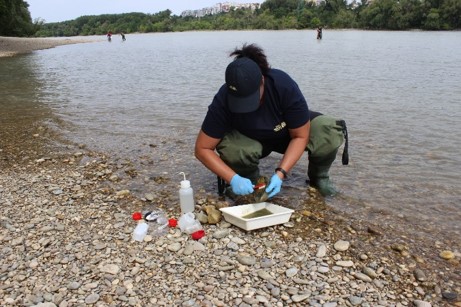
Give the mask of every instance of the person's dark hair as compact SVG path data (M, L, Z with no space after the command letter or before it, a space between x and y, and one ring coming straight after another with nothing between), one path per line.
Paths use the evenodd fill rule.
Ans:
M230 57L234 56L234 59L245 57L249 58L255 62L257 63L260 68L263 75L265 75L269 72L270 68L270 66L268 62L267 63L267 58L262 48L261 48L255 44L249 44L251 45L244 44L242 48L241 49L237 49L237 47L231 54L230 52Z

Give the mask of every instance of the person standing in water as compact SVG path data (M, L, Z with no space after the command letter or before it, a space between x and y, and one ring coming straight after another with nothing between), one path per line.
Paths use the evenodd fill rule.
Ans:
M317 29L317 39L322 39L322 28L320 25Z

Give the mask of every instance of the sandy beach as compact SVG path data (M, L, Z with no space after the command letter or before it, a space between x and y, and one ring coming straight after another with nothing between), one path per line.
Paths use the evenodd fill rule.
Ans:
M0 57L9 57L21 54L29 53L35 50L39 50L51 48L63 45L90 42L95 41L90 39L81 37L52 38L30 38L8 37L0 36Z
M141 242L133 240L133 232L138 222L132 219L133 212L158 209L168 218L180 218L177 190L172 190L168 184L174 179L149 164L156 176L144 179L146 186L160 187L140 197L129 189L135 174L129 162L114 161L110 154L88 151L83 144L73 144L51 129L38 124L22 125L13 122L0 133L0 306L243 306L314 306L325 307L348 306L379 306L400 307L461 306L461 251L442 236L433 242L419 238L412 238L399 231L402 225L394 225L386 229L363 220L340 214L328 205L315 189L306 188L304 207L294 213L288 223L247 232L223 220L201 223L206 236L196 240L175 226L161 231L151 221L147 235ZM57 39L1 38L0 56L11 56L66 44L85 42L82 38ZM198 188L195 192L195 212L203 218L211 209L234 205L232 201Z

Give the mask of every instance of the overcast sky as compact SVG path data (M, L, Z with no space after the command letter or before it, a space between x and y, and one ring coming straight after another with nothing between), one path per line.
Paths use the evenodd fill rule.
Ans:
M57 22L75 19L81 16L86 15L116 14L123 13L138 12L151 14L170 9L174 15L180 15L182 11L191 9L191 10L214 6L218 2L226 2L217 0L25 0L29 5L29 10L31 14L32 20L39 18L43 19L47 22ZM237 3L262 3L264 0L234 0L228 2Z

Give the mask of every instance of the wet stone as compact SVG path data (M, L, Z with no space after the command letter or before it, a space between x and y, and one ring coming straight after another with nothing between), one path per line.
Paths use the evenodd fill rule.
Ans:
M449 301L453 301L457 299L458 296L457 293L451 292L442 292L442 297L447 300Z

